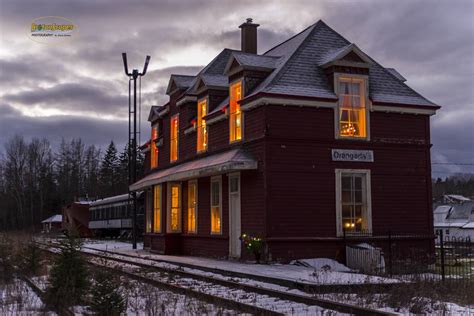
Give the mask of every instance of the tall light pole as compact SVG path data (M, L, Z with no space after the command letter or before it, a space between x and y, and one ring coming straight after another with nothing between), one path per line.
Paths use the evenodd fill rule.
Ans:
M137 96L137 78L145 75L151 57L147 55L142 73L135 69L130 73L128 70L127 57L126 53L122 53L122 57L123 61L125 74L129 77L129 125L128 156L128 179L129 186L137 181ZM133 212L132 229L133 249L137 249L137 229L136 225L137 219L137 203L136 192L129 189L129 197L133 199ZM130 84L133 80L133 109L131 103L131 89Z

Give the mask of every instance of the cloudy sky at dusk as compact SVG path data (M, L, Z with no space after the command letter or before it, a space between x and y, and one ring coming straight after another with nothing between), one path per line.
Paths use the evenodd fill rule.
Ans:
M240 31L237 27L249 16L259 25L259 54L321 19L385 67L394 67L408 80L407 84L429 99L443 107L432 120L432 161L439 162L474 163L474 1L317 1L313 0L271 1L128 1L0 0L0 149L8 137L19 133L28 138L36 136L48 138L55 146L64 138L82 137L86 144L96 144L103 147L112 139L122 147L127 137L127 79L123 72L121 52L128 52L129 66L141 69L146 54L152 55L149 72L143 80L143 132L148 134L147 118L150 105L163 104L168 100L164 93L171 73L194 74L224 48L240 49ZM71 19L79 30L72 40L61 45L47 45L34 42L27 36L32 20L39 17L55 15ZM474 172L474 166L433 165L437 175L447 176L449 172Z

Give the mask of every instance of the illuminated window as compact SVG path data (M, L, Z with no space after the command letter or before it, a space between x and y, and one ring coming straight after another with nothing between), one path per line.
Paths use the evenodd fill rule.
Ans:
M222 203L221 199L222 193L222 180L220 176L211 179L211 234L222 234Z
M349 233L371 233L371 201L370 197L371 193L370 184L370 170L352 170L336 169L337 206L338 228L338 234Z
M229 108L230 113L229 117L230 123L230 142L240 141L242 138L242 114L240 109L240 105L236 102L242 99L242 82L240 81L235 83L230 86L230 110Z
M179 125L179 115L177 114L171 118L170 123L170 161L173 162L177 160L178 158L178 145Z
M366 113L366 104L365 83L364 79L356 78L349 78L341 77L339 81L338 91L339 95L339 136L344 137L364 138L367 136Z
M197 181L195 180L193 181L189 181L188 184L188 223L187 221L188 229L188 233L196 233L197 231Z
M153 191L146 191L146 233L151 233L152 229L152 225L153 203ZM127 214L122 215L125 217L126 215Z
M158 138L158 125L156 125L152 127L152 131L150 149L150 159L151 169L158 167L158 149L156 145L156 141Z
M205 120L202 118L205 117L207 113L207 99L203 99L198 102L197 121L197 152L199 152L207 150L208 138L207 130L207 126Z
M153 217L154 219L153 230L156 234L157 233L161 232L161 185L155 185L153 195L154 195L153 206Z
M171 183L168 187L168 228L168 232L181 232L181 185L178 183Z

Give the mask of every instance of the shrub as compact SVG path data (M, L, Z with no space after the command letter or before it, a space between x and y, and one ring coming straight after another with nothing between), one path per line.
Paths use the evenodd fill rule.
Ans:
M119 315L124 313L127 305L121 289L120 288L120 279L110 272L103 269L97 269L94 274L94 284L92 287L91 292L92 300L90 305L92 311L98 315Z
M31 239L30 239L22 249L21 252L21 258L20 265L22 272L28 275L37 275L42 265L42 260L41 251L37 244Z
M88 271L86 265L87 264L80 252L81 245L81 241L75 237L69 236L65 241L61 242L62 249L58 256L55 258L49 279L50 284L47 290L47 300L49 304L61 308L71 306L80 302L89 287Z
M263 249L264 243L263 239L259 237L249 235L250 234L245 234L245 233L241 235L240 239L246 251L254 255L257 263L259 265L260 261Z

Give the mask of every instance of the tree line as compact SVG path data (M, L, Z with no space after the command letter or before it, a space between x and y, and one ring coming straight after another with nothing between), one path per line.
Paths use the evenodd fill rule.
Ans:
M438 178L432 180L432 185L433 199L436 201L441 200L442 196L448 194L455 194L462 195L469 198L474 199L474 174L457 174L452 176L447 177L444 179Z
M87 145L79 138L68 140L63 139L57 150L53 150L47 138L34 138L28 141L21 136L17 135L9 139L5 144L3 152L0 152L0 230L21 229L37 227L42 220L54 214L60 214L62 207L82 198L87 198L91 200L126 193L128 189L128 150L127 146L119 153L113 141L109 145L103 153L101 148L91 145ZM143 156L138 154L138 171L140 175L143 164Z

